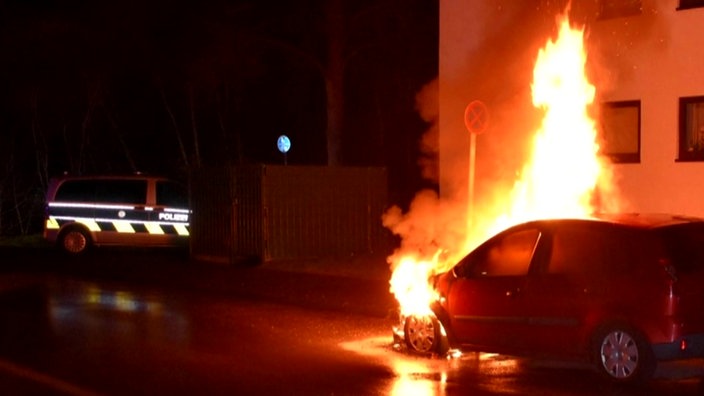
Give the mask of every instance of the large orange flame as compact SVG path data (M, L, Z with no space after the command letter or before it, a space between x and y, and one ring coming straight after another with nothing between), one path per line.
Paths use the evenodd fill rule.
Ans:
M502 229L521 222L538 218L577 217L589 217L595 210L593 203L599 182L605 172L605 166L598 155L597 134L594 121L589 117L588 108L595 98L595 87L588 80L585 73L586 58L583 29L572 28L566 15L558 17L559 32L556 40L549 39L544 48L539 51L534 68L532 89L533 105L545 113L541 126L535 133L531 155L514 187L505 202L501 202L503 215L484 223L481 230L468 230L467 235L474 235L474 241L467 240L463 247L462 256L469 249ZM391 290L400 303L402 314L429 314L428 307L435 294L428 280L434 273L444 271L454 261L440 260L441 247L432 259L397 252L391 259L394 269L391 281ZM447 256L453 260L458 258Z
M588 108L595 98L595 88L585 76L586 54L583 42L583 29L571 28L567 16L562 16L559 21L559 34L556 41L548 40L544 48L539 51L533 74L532 94L534 106L545 111L541 126L534 138L531 158L524 168L521 179L516 182L508 210L504 216L498 220L496 228L501 229L519 222L537 218L586 217L594 213L593 200L604 166L598 154L597 134L594 121L589 117Z

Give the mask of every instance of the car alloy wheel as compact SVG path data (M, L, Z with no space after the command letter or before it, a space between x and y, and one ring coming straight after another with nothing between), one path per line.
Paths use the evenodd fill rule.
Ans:
M597 344L597 359L600 370L609 378L618 382L631 382L650 379L655 369L655 361L649 345L637 332L624 326L612 326L601 332Z
M444 353L447 349L447 343L442 334L439 321L433 315L412 315L405 318L404 332L404 336L407 346L411 351L424 354L437 353Z

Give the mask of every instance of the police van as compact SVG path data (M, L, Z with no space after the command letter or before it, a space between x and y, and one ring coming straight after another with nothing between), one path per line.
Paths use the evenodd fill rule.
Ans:
M46 200L46 218L44 230L44 238L70 254L80 254L92 246L184 246L188 244L190 212L187 191L183 185L166 178L136 174L127 176L66 176L50 179Z

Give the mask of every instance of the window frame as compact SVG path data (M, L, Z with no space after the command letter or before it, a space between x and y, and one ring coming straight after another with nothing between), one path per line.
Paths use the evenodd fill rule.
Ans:
M629 163L640 163L641 161L641 101L639 100L626 100L624 101L615 101L603 102L601 105L602 110L599 122L601 139L600 150L600 154L609 158L614 163L626 164ZM606 125L603 118L604 109L618 109L633 108L636 110L637 118L635 121L635 129L636 147L635 151L617 152L610 152L606 151L606 142L608 142L606 130Z
M678 6L675 10L684 10L700 8L704 8L704 0L679 0L678 2Z
M687 128L688 122L687 111L689 105L698 104L704 105L704 95L700 96L679 97L679 104L678 147L678 154L676 162L700 162L704 161L704 134L702 137L701 148L697 149L691 147ZM701 128L704 128L704 122L702 122Z

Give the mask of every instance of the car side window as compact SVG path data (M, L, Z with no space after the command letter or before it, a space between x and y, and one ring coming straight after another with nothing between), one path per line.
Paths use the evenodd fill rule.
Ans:
M540 234L539 230L535 229L528 229L515 232L499 238L489 244L484 246L481 252L470 261L465 271L465 276L476 277L513 276L520 276L527 275L530 265Z
M652 252L656 245L647 242L642 233L624 229L564 227L555 233L553 239L553 247L548 272L554 274L585 274L598 277L608 274L624 274L633 273L638 267L637 263L645 261L650 257L655 257Z
M563 227L553 234L552 252L548 268L548 273L555 274L572 274L589 272L593 272L595 263L601 261L601 252L602 248L599 237L592 230L569 227Z

